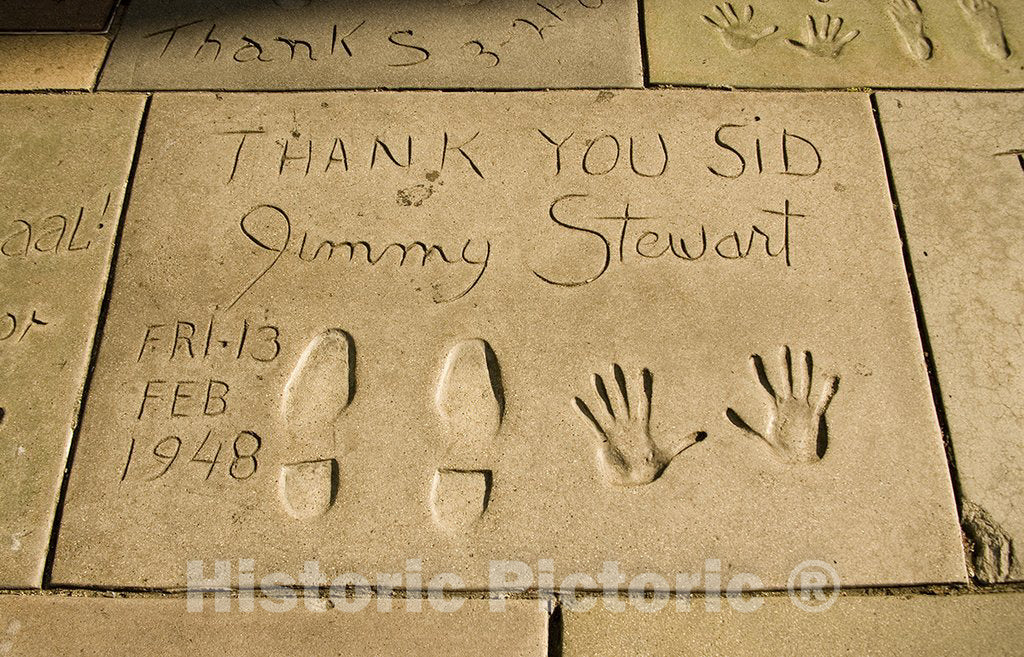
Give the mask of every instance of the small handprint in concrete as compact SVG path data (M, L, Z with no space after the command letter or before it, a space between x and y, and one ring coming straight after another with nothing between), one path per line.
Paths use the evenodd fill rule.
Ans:
M813 366L811 354L804 350L796 369L798 375L794 377L794 371L790 349L785 346L781 353L781 375L778 389L773 387L767 375L762 358L754 354L750 360L753 373L768 396L769 420L763 433L754 429L731 408L727 409L726 416L733 424L763 441L779 459L790 464L803 464L817 462L823 457L827 448L827 427L825 421L825 413L839 385L839 377L828 376L812 403L811 399Z
M903 41L907 52L912 58L922 61L929 59L932 55L932 45L930 39L924 34L924 17L917 0L890 0L887 12Z
M753 6L746 5L741 14L737 14L731 3L723 3L715 7L717 15L713 17L705 14L701 17L717 31L725 46L734 50L748 50L752 48L761 40L774 33L778 30L778 26L770 25L761 30L757 30L752 23L754 12Z
M817 21L813 16L808 15L804 42L791 39L786 39L787 43L801 50L804 54L829 59L835 59L840 55L844 47L860 34L859 30L851 30L840 36L842 29L843 21L841 17L833 17L826 15Z
M593 374L592 381L598 402L591 406L578 397L573 399L573 405L585 419L599 441L596 452L598 466L608 483L621 487L642 486L656 480L674 458L693 445L705 438L706 434L700 431L689 434L667 449L658 446L652 438L650 426L653 377L648 369L643 369L639 376L640 382L631 395L623 369L617 364L612 367L612 384L610 389L601 375Z

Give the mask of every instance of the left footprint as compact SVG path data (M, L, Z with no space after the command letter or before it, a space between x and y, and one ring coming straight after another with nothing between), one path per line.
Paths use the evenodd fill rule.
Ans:
M324 331L313 339L304 351L286 383L282 400L281 411L286 424L289 443L288 452L294 460L281 466L278 483L280 501L290 516L301 519L322 516L333 506L337 489L338 467L334 457L337 446L334 439L335 423L351 402L355 393L355 346L351 334L333 327Z

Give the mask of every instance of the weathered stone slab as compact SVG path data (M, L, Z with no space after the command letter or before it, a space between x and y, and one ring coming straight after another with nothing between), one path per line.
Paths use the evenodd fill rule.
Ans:
M0 522L0 586L39 586L72 431L75 425L120 216L120 208L131 163L144 99L136 95L41 95L0 97L0 139L5 145L2 167L4 193L0 208L0 372Z
M826 559L851 586L965 579L960 535L871 108L866 95L607 92L497 93L162 94L155 97L126 222L118 274L72 473L55 564L55 580L83 585L183 585L189 560L254 559L257 572L292 572L316 558L326 573L403 573L408 559L420 559L423 577L453 572L466 587L488 588L493 560L522 560L525 572L497 565L496 582L516 589L549 564L557 574L598 573L612 560L623 573L658 573L669 585L718 558L724 573L751 572L766 586L784 586L793 568L806 559ZM759 376L776 386L768 397Z
M0 90L30 90L63 89L89 90L93 88L109 42L105 36L97 35L0 35Z
M60 32L79 31L100 31L106 28L117 0L25 0L18 2L4 2L0 8L0 31L56 31Z
M218 610L213 599L204 600L201 610L189 611L185 598L115 598L47 596L0 596L0 654L46 657L74 652L93 654L172 656L184 654L206 656L256 654L269 655L324 655L371 654L382 657L435 654L465 657L494 653L516 657L541 657L546 653L547 615L537 610L536 602L510 601L503 612L491 612L487 600L439 600L437 609L431 601L419 600L420 610L407 610L406 600L340 599L337 605L291 597L234 599L222 601L229 606Z
M780 3L650 0L644 2L647 44L651 81L657 83L730 87L791 88L902 87L951 88L1024 88L1024 4L1017 0L881 0L877 2L835 0L826 4L813 0Z
M550 2L474 0L408 0L386 3L346 3L325 1L241 0L187 0L170 4L160 0L138 0L130 5L100 80L101 89L234 89L239 90L383 88L530 88L638 87L643 85L636 0L554 0Z
M943 596L840 596L831 605L812 613L797 606L786 596L734 601L711 599L711 611L703 599L693 598L689 609L677 610L674 599L657 612L644 612L627 605L624 612L608 611L599 605L589 612L563 612L564 628L562 650L563 657L598 657L640 654L651 657L674 657L680 655L715 655L721 657L746 657L750 655L785 655L793 657L814 657L843 654L900 657L907 655L931 655L945 657L972 657L976 655L1007 657L1019 654L1024 635L1020 620L1024 604L1024 595L1017 593Z
M1024 98L1016 95L937 93L917 94L893 93L878 95L883 128L900 206L964 496L963 512L967 537L975 543L974 562L977 577L991 581L1024 578L1022 563L1012 555L1012 544L1024 545L1024 510L1018 502L1024 494L1024 418L1021 413L1024 390L1024 340L1019 329L1024 321L1024 264L1017 252L1024 244L1020 227L1024 193Z

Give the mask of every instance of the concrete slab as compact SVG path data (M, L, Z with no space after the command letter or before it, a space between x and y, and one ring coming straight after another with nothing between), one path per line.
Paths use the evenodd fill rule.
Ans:
M1016 0L890 0L870 3L838 0L826 4L813 0L779 3L651 0L644 2L647 45L652 83L724 87L801 88L898 87L923 88L1024 88L1024 4Z
M597 576L611 560L624 574L657 573L667 587L716 558L724 574L750 572L764 588L784 586L793 569L808 559L828 560L846 585L963 581L966 575L948 470L930 393L877 134L866 95L606 92L474 93L165 94L155 97L128 215L108 320L73 468L55 564L57 582L109 586L175 586L185 582L187 560L254 559L258 572L295 570L315 558L326 572L395 573L417 558L425 577L447 571L472 588L529 586L544 569Z
M1024 495L1024 423L1020 402L1024 387L1024 339L1021 335L1024 263L1018 253L1024 242L1019 228L1024 204L1024 98L1009 94L894 93L877 96L898 198L964 495L965 530L975 546L973 562L976 575L987 582L1024 578L1024 569L1013 553L1013 544L1024 544L1024 510L1019 501Z
M116 0L36 0L31 2L5 2L0 9L0 31L46 31L63 32L86 31L101 31L105 29L116 4Z
M185 598L120 598L45 596L0 596L0 650L6 654L45 657L67 653L69 648L88 654L171 656L175 655L220 656L308 654L325 655L364 654L369 648L376 657L402 657L415 654L441 654L463 657L494 653L516 657L540 657L546 654L547 617L534 602L508 602L503 612L491 612L487 600L438 601L453 606L439 610L423 599L421 611L407 611L404 600L339 599L339 605L323 605L325 601L288 598L232 599L227 608L217 609L212 598L204 601L199 611L189 611Z
M187 0L170 5L162 0L135 0L128 9L100 82L102 89L223 89L246 90L383 88L524 88L639 87L643 85L636 0L555 0L551 2L475 0L409 0L387 3L348 3L327 1Z
M0 96L0 138L6 146L1 163L4 184L0 238L0 364L0 462L0 548L0 587L39 587L72 433L75 426L120 217L122 202L145 98L135 95L32 95Z
M785 655L793 657L816 657L826 654L871 655L875 657L919 656L966 657L977 655L1010 656L1019 654L1024 635L1019 620L1024 604L1024 595L1017 593L941 596L841 596L830 606L811 613L798 607L786 596L747 601L716 600L722 610L708 610L705 600L694 598L690 610L678 611L673 600L658 612L646 613L630 606L618 614L599 607L585 613L563 612L564 631L562 653L565 657L598 657L640 654L651 657L674 657L678 655L714 655L722 657L745 657L751 655Z

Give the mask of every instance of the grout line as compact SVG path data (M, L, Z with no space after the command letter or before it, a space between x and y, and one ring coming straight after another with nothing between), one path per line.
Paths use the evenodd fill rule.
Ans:
M940 430L947 461L958 521L962 521L962 504L963 494L939 379L933 356L926 320L920 299L908 239L890 162L889 154L876 96L873 92L870 96L870 102L886 175L892 207L899 236L920 339L932 394L933 402ZM965 550L964 559L968 569L967 555ZM961 539L965 539L961 527Z
M112 4L112 6L106 20L103 31L104 34L110 34L111 29L114 27L114 23L119 11L124 3L120 0L115 0ZM111 41L113 37L111 34Z
M98 91L99 84L110 57L111 52L113 48L113 36L109 36L107 40L107 46L104 52L103 58L97 70L93 84L90 91L94 92Z
M557 599L549 600L549 610L547 626L547 657L562 657L563 651L563 644L564 630L562 608Z
M220 94L309 94L332 93L400 93L507 94L537 94L551 92L576 92L595 91L640 92L674 91L685 92L707 91L728 94L816 94L831 93L835 94L889 92L981 94L1022 94L1024 88L981 89L969 88L896 87L850 88L820 87L736 87L701 85L675 85L653 84L642 87L614 86L589 86L536 88L532 87L449 87L445 88L431 87L337 87L272 89L250 88L168 88L148 87L111 89L99 87L103 71L101 67L93 89L72 89L64 88L42 89L0 89L0 95L28 94L79 93L151 94L156 93ZM103 67L107 66L105 57ZM110 54L109 46L106 57Z
M115 271L121 244L121 234L139 161L144 131L153 96L146 96L139 120L130 169L124 185L124 192L116 228L114 233L105 288L101 302L87 370L81 389L77 411L65 460L65 465L57 502L54 508L53 522L50 533L49 545L43 569L41 587L50 588L56 550L70 476L93 377L105 324L115 277Z
M875 597L973 596L1012 593L1024 593L1024 580L983 586L960 583L889 585L866 585L840 588L839 596L858 598ZM184 586L172 588L92 585L80 584L51 586L41 589L0 589L0 597L10 595L33 596L51 596L159 598L185 599L189 591ZM554 614L562 598L597 601L604 598L606 594L600 590L573 590L571 594L533 587L523 590L490 592L483 589L444 590L437 593L442 599L483 600L502 599L512 601L535 602L542 599L549 601L549 614ZM608 593L613 600L628 601L637 596L647 600L662 596L669 600L686 599L725 598L735 595L726 591L707 592L698 590L679 592L670 590L648 591L631 594L624 589ZM357 587L351 597L389 598L396 601L411 598L422 598L430 591L370 585ZM324 585L314 591L297 584L290 586L279 586L266 590L257 587L252 593L258 598L271 598L280 596L282 592L300 598L329 596L331 590ZM748 599L789 597L788 589L774 588L752 591L743 590L738 596ZM206 595L226 595L231 598L238 598L244 592L236 588L203 587L194 591ZM554 629L562 621L560 616L552 620Z
M872 93L879 91L983 93L1019 93L1024 90L1024 86L1016 87L966 87L944 86L825 86L818 87L812 86L799 87L773 86L766 87L752 86L717 85L707 83L695 83L691 84L683 83L657 83L650 86L654 89L665 90L677 89L682 90L707 90L737 92L799 92Z
M637 0L638 14L638 31L643 84L644 88L650 88L650 68L646 32L644 0Z
M96 76L92 91L99 91L99 87L114 46L114 42L123 25L127 2L121 0L117 0L110 16L105 34L107 35L108 41L104 56Z

